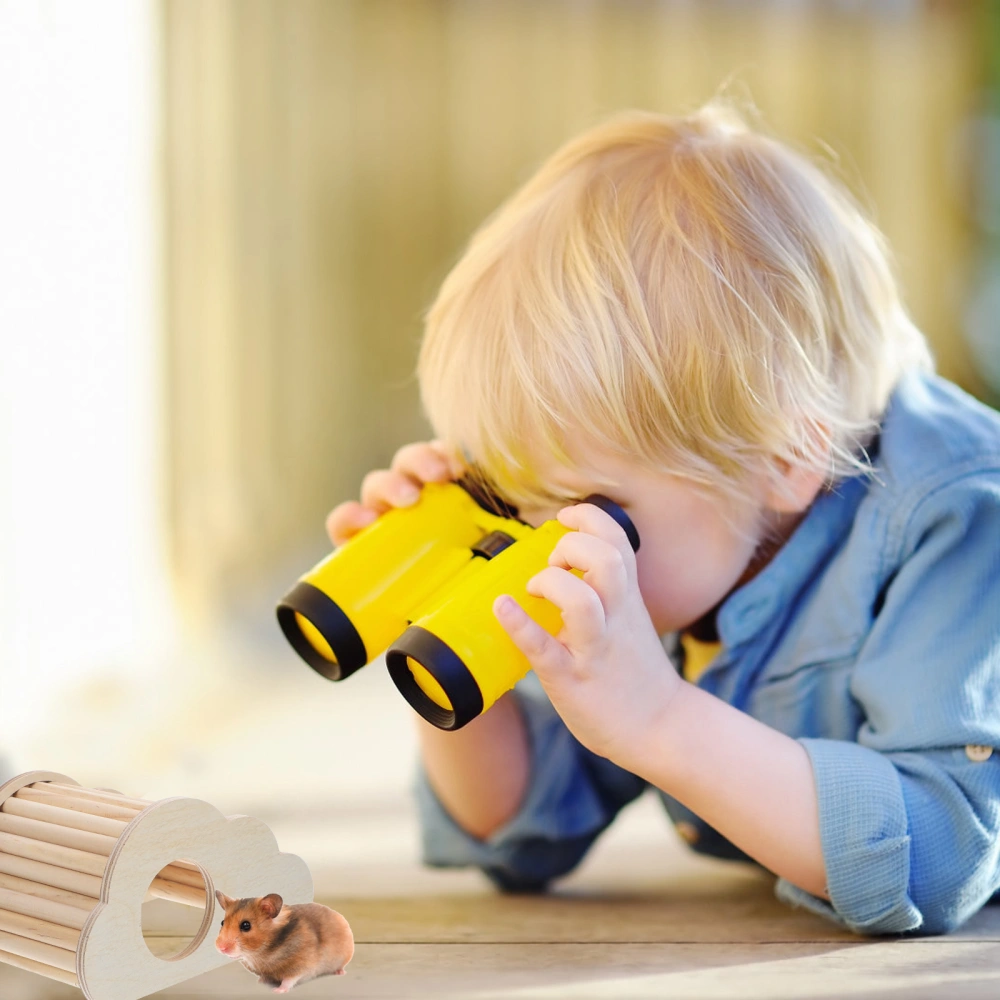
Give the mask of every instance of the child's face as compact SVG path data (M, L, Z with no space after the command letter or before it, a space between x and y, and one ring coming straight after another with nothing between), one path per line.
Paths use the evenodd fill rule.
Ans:
M761 505L748 504L740 509L709 502L686 481L675 476L638 469L614 457L581 451L579 469L600 470L600 475L553 466L547 481L568 497L602 493L623 507L636 526L641 542L637 557L639 591L659 635L688 627L719 603L750 570L767 516ZM561 506L520 510L520 516L534 527L555 516ZM618 484L610 485L604 477Z

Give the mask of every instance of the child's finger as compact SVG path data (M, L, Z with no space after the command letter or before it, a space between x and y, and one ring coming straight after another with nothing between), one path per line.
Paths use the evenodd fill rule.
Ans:
M360 504L352 501L340 505L328 515L326 523L327 532L335 546L342 544L381 514L395 507L406 507L416 502L425 483L447 481L452 478L458 462L441 442L419 442L401 447L394 456L391 468L374 470L366 475L362 483Z
M549 556L549 565L566 570L575 569L583 572L586 585L596 591L606 614L610 614L626 600L631 580L628 566L618 548L603 539L576 529L560 539ZM630 557L633 565L635 557Z
M607 512L592 504L583 503L565 507L557 513L557 520L566 527L600 538L616 549L620 554L622 561L629 573L630 582L634 582L636 574L635 554L624 530Z
M536 670L557 670L565 668L569 655L562 645L531 618L515 600L508 595L499 595L493 603L493 612L513 642L528 659Z
M457 450L437 439L428 442L429 447L447 463L452 479L458 480L468 471L462 457Z
M378 515L375 511L365 507L355 501L349 501L338 505L326 518L326 528L328 535L335 546L341 545L364 527L373 522Z
M601 597L589 583L561 568L549 566L538 573L529 580L526 589L532 596L543 597L560 609L570 648L582 648L598 641L604 636L606 629L606 616Z
M361 502L363 506L370 508L381 514L394 507L408 506L416 502L420 494L420 484L400 473L390 470L380 469L368 473L364 478L361 489Z
M391 471L409 477L419 483L445 481L451 478L451 470L447 460L427 443L421 442L403 446L396 453L391 464Z

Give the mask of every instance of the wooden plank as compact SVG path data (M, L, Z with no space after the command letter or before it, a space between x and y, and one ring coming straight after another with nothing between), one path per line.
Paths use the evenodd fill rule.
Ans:
M197 867L198 866L179 865L174 861L156 873L160 879L181 885L199 889L204 889L204 880Z
M40 919L78 930L82 930L89 916L89 911L84 909L3 888L0 888L0 909Z
M124 820L107 818L53 805L21 798L19 794L4 801L0 808L4 812L11 814L117 838L128 823Z
M107 857L59 845L52 844L12 834L0 832L0 851L13 855L92 875L102 876L107 863Z
M85 910L89 910L94 906L96 901L93 897L64 889L44 883L0 873L0 887L42 899L46 899Z
M78 798L83 798L118 805L123 805L140 810L151 804L151 801L127 796L122 793L101 789L92 789L53 781L42 784L35 784L31 786L34 790L47 788L68 794Z
M73 828L61 826L48 822L0 812L0 833L12 834L20 837L73 849L98 855L109 856L118 838Z
M204 908L206 904L206 896L204 888L198 889L162 879L157 878L152 881L148 891L152 896L195 907Z
M79 982L76 975L46 964L11 953L0 950L0 962L79 988Z
M58 947L0 929L0 951L27 958L64 971L75 974L76 962L76 953Z
M41 787L23 788L17 794L17 798L45 803L66 809L129 822L140 810L135 807L127 805L118 805L97 800L73 796L60 791Z
M944 939L874 940L846 945L842 942L751 944L620 944L494 945L455 943L447 945L373 944L357 952L342 983L321 980L296 988L300 997L350 996L354 1000L403 996L411 1000L436 1000L450 996L473 996L487 1000L658 1000L663 998L725 1000L828 1000L831 996L871 1000L887 997L921 1000L986 1000L996 995L997 956L994 944L958 942ZM246 997L267 995L239 962L229 962L226 966L163 992L162 997ZM58 994L12 970L0 970L0 993L24 1000L50 1000ZM149 940L150 947L169 953L178 942L166 938Z
M101 877L73 871L54 865L12 855L0 850L0 872L30 880L98 899L101 891Z
M683 941L706 943L731 941L764 942L807 940L857 940L857 935L804 911L795 911L776 900L767 885L742 885L704 878L700 885L677 883L672 890L661 886L659 894L642 897L579 893L536 897L499 895L371 899L316 897L345 915L359 943L478 941L483 943L578 942L608 942L663 943Z
M49 921L6 910L0 910L0 929L75 952L78 944L80 934L79 930L71 928Z

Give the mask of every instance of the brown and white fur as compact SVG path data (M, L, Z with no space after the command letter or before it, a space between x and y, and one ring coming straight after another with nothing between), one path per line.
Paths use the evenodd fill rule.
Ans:
M247 969L257 975L260 983L273 987L275 993L284 993L299 984L324 975L343 975L354 951L353 935L346 919L336 911L317 903L284 905L280 894L270 894L264 897L234 899L217 890L216 897L225 911L221 930L215 942L220 953L240 960Z

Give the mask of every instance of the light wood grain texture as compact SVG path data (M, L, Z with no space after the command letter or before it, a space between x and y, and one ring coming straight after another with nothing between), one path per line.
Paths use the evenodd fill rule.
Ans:
M236 897L279 893L289 904L312 900L312 879L302 859L279 851L273 835L264 823L246 816L226 817L207 802L176 797L146 804L109 791L88 795L65 776L35 771L0 786L0 961L79 987L89 1000L134 1000L231 961L216 951L210 930L218 917L215 889ZM178 954L165 958L163 949L150 950L142 934L142 903L153 897L197 907L204 913L196 934ZM128 823L107 815L107 810L130 812Z
M75 953L79 940L79 931L40 919L0 909L0 930L6 931L62 948Z
M100 895L101 881L100 877L72 871L64 868L5 853L0 848L0 872L18 877L36 881L98 899Z
M204 888L196 888L168 881L164 879L156 878L152 882L148 891L150 896L169 900L196 907L204 907L206 903L206 896Z
M294 989L295 1000L341 997L353 1000L466 1000L499 1000L780 1000L995 1000L1000 982L1000 955L994 943L952 941L948 938L852 942L797 941L768 944L621 944L617 943L535 944L371 944L358 950L345 981L316 980ZM236 962L158 995L179 1000L271 997L244 968ZM51 984L34 991L30 978L12 969L0 969L0 987L6 1000L78 1000L78 994ZM489 897L482 898L483 910L489 909Z
M19 793L22 789L29 788L34 782L45 783L58 781L71 791L75 789L76 785L71 778L56 772L40 771L32 771L14 777L0 785L0 805L9 798Z
M0 908L24 915L38 918L79 930L83 928L89 915L90 911L28 894L0 888ZM98 905L96 900L94 906Z
M75 973L65 971L49 965L8 952L0 950L0 963L4 963L75 987L79 987L79 982Z
M158 879L186 886L197 888L204 888L204 882L197 865L180 864L173 862L165 867L158 873Z
M76 959L75 953L58 947L0 929L0 950L34 960L75 975Z
M860 940L853 933L807 913L790 909L776 900L769 882L750 883L724 879L702 880L700 885L660 885L648 895L629 893L560 893L534 897L498 895L485 906L483 897L474 895L322 900L337 907L349 919L357 941L392 943L442 943L455 940L499 944L615 942L633 943L721 942L733 939L735 928L740 940L766 943L793 940Z
M136 810L140 810L153 803L148 800L128 797L120 793L108 790L88 789L80 786L57 782L49 782L46 787L50 789L63 792L75 797L110 803L114 805L123 805Z
M87 895L71 891L44 883L0 873L0 888L26 894L71 906L88 911L96 904L97 899Z
M19 792L5 801L0 808L2 812L72 828L117 838L127 824L125 820L111 819L39 802L22 799Z
M7 833L0 833L0 851L19 857L54 865L90 875L103 876L107 861L107 857L72 848L48 843L25 837Z
M373 837L364 812L328 807L312 792L317 828L337 831L339 868L314 865L316 898L340 910L351 923L359 949L344 981L319 980L295 989L294 1000L325 997L424 1000L499 997L515 1000L538 991L551 1000L650 998L654 1000L834 1000L994 1000L1000 980L1000 907L987 907L956 934L925 939L863 940L773 899L772 880L743 864L708 863L671 839L625 839L603 860L592 858L551 896L505 896L490 890L474 872L423 871L405 843L363 877L356 873ZM179 1000L210 997L243 1000L270 996L239 963L233 962L157 994ZM7 966L0 966L0 996L5 1000L80 1000L71 988ZM146 941L152 953L167 956L184 947L192 932L169 919ZM306 856L309 809L304 807L295 823L273 819L280 842L294 840ZM662 820L657 802L646 799L621 817L627 824L647 804L650 819ZM378 823L400 827L412 822L407 814L378 811ZM609 831L597 850L613 845L619 831ZM344 892L347 870L356 872L350 895ZM388 860L393 873L388 883L381 872Z
M125 821L129 821L141 810L127 805L118 805L98 800L72 796L62 792L50 791L43 788L24 788L16 794L19 799L42 802L62 808Z
M48 821L32 819L0 812L0 833L9 833L25 838L99 855L109 856L117 840L117 837L61 826Z

